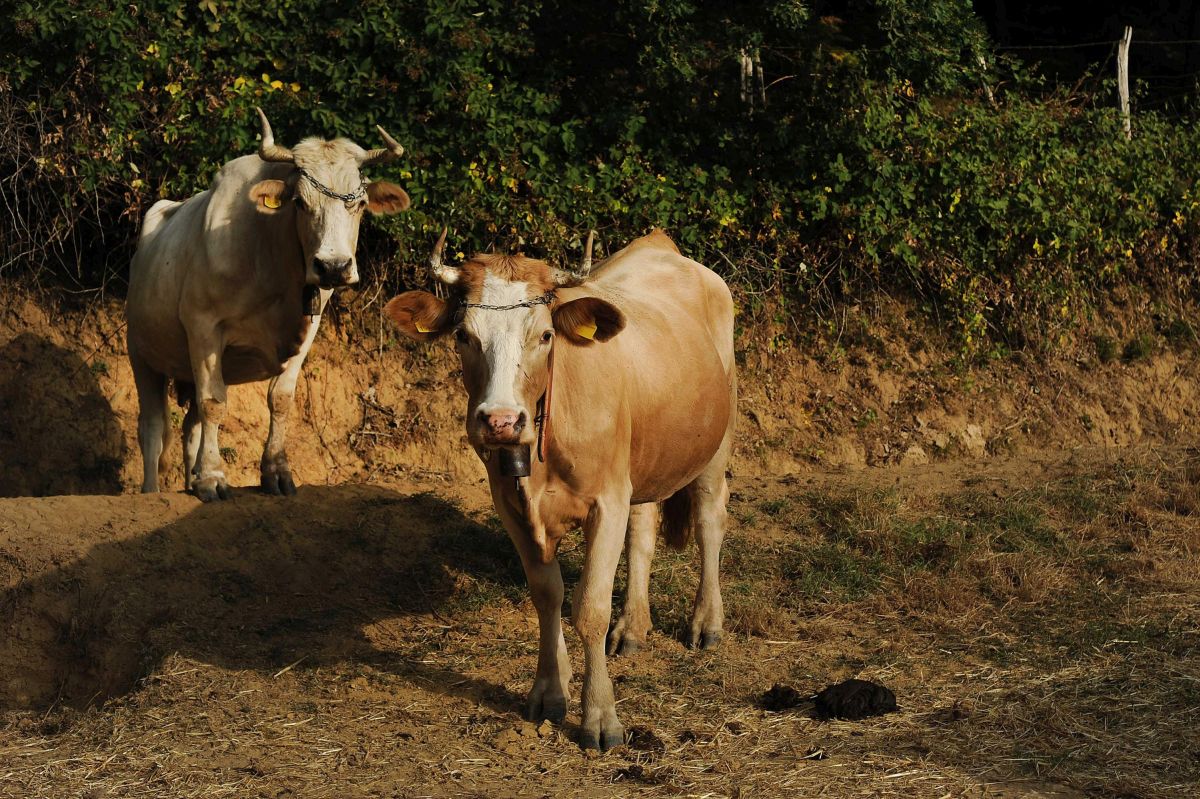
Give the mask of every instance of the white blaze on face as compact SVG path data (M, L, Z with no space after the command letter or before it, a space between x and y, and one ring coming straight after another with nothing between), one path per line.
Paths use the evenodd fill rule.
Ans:
M483 359L487 369L487 382L474 414L487 414L502 410L514 410L530 416L530 410L524 407L520 389L526 381L522 365L528 325L534 308L520 308L509 310L471 309L476 316L472 325L480 340ZM504 306L525 302L529 296L529 285L524 282L505 281L488 273L485 277L480 299L481 304Z
M322 233L316 255L318 259L352 259L355 253L361 212L357 212L347 209L345 202L336 199L321 197L321 223Z
M342 282L355 283L359 280L356 258L357 239L363 211L362 200L353 201L348 208L346 201L326 196L300 176L297 180L295 191L304 208L297 216L309 283L319 283L318 264L340 276ZM362 183L356 166L339 164L336 169L327 166L309 167L309 173L322 184L339 193L350 193Z

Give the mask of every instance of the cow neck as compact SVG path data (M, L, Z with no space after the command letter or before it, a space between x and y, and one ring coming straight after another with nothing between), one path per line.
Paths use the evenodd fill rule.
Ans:
M256 254L255 279L273 291L279 291L282 284L290 283L299 288L299 306L293 306L303 322L310 322L322 313L320 287L307 283L303 249L296 235L295 210L286 213L282 211L268 219L258 222L255 230L257 245ZM289 291L283 291L287 303L292 302ZM284 313L291 313L284 307Z
M511 485L516 501L513 506L523 518L533 543L539 550L542 562L549 562L553 557L556 550L557 540L551 541L547 539L546 528L535 505L537 500L535 494L536 484L532 474L510 478ZM550 418L553 394L554 362L554 347L553 342L547 358L547 383L545 391L538 401L534 423L537 428L536 452L539 463L545 463L545 457L550 441ZM544 469L540 481L544 489L547 477Z

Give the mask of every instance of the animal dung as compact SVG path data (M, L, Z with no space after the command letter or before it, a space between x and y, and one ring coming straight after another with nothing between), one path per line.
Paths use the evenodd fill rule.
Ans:
M793 687L777 683L760 697L759 703L762 708L769 711L781 711L796 707L802 703L811 699L811 696L803 696Z
M665 745L661 738L649 727L641 726L634 726L628 729L626 736L626 743L631 750L649 753L655 756L662 755L665 751Z
M834 719L857 720L896 711L898 707L894 693L884 686L866 680L850 679L841 683L827 687L815 695L803 694L791 686L776 684L760 697L759 704L763 709L776 712L791 709L809 702L813 703L816 717L822 719Z
M838 684L827 687L815 696L815 709L819 718L828 719L833 718L851 720L856 720L896 711L898 707L894 693L886 687L869 681L857 679L850 679Z

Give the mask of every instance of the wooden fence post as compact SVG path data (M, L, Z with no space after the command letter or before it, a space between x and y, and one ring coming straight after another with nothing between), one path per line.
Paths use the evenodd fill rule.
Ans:
M977 54L977 61L981 69L981 82L991 106L995 106L996 102L994 93L988 82L988 64L985 58L982 54Z
M1132 35L1132 26L1126 26L1122 38L1119 43L1117 68L1118 72L1118 90L1125 134L1127 140L1131 139L1131 128L1128 67L1129 52Z
M752 53L744 48L739 52L740 76L740 96L743 103L747 106L748 114L753 117L756 106L761 109L765 107L766 102L763 72L759 50L756 48Z
M753 107L754 103L752 86L753 76L753 62L747 50L743 48L739 54L740 84L740 100L747 106L749 115L753 116Z
M754 116L755 108L762 109L767 108L767 86L763 83L762 70L762 58L756 47L752 53L747 49L743 48L738 51L738 69L742 78L742 101L746 107L746 114Z
M766 100L763 68L759 49L756 48L753 55L753 65L757 84L760 109L765 109L766 105Z

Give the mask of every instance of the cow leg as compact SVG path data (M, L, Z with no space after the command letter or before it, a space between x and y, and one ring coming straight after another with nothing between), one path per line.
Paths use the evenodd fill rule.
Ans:
M524 521L513 516L504 500L494 495L504 526L520 556L539 621L539 652L535 681L527 697L526 719L536 722L546 718L558 724L565 718L568 702L571 670L561 623L561 612L564 595L564 586L559 565L556 558L547 563L542 562L540 551L535 547L530 533Z
M731 435L727 434L720 450L698 478L688 487L695 516L695 531L701 559L701 576L694 604L690 628L689 647L705 649L715 647L723 637L723 606L719 579L720 551L723 540L727 517L726 507L729 496L726 470L731 444Z
M190 384L177 384L176 388L180 404L186 406L186 411L182 424L182 442L185 491L191 491L193 487L194 476L201 440L201 432L198 405L195 394L194 386Z
M139 445L143 459L143 481L141 491L145 493L159 492L159 479L162 466L162 456L169 432L167 378L156 372L138 356L135 350L131 348L129 354L139 401L138 432Z
M614 655L630 655L635 653L644 645L646 636L651 628L648 588L651 562L654 552L658 521L658 505L654 503L631 506L626 538L627 582L624 610L608 635L608 652Z
M230 496L226 477L223 471L219 445L219 428L226 411L226 388L221 370L220 354L224 347L218 337L214 336L198 341L189 336L193 375L195 383L195 402L198 407L201 434L197 460L193 468L193 493L204 502L216 499L226 499Z
M606 750L623 743L624 731L617 717L612 683L607 670L605 643L611 617L613 585L622 547L623 537L629 518L629 499L628 495L618 498L601 498L594 507L585 526L587 550L580 580L573 597L572 609L573 623L583 642L585 667L582 694L582 719L580 744L586 749Z
M281 385L286 377L286 373L274 378L269 382L267 396L270 418L270 427L260 466L260 485L263 491L269 494L291 496L295 495L296 489L284 445L286 434L287 419L293 406L294 388L296 377L292 377L289 385Z
M296 494L296 488L285 449L288 416L292 410L295 387L307 355L317 334L320 321L319 315L312 320L300 349L285 365L282 373L270 381L267 394L270 417L270 427L260 466L260 483L262 490L270 494L291 496ZM332 292L322 290L321 308Z

